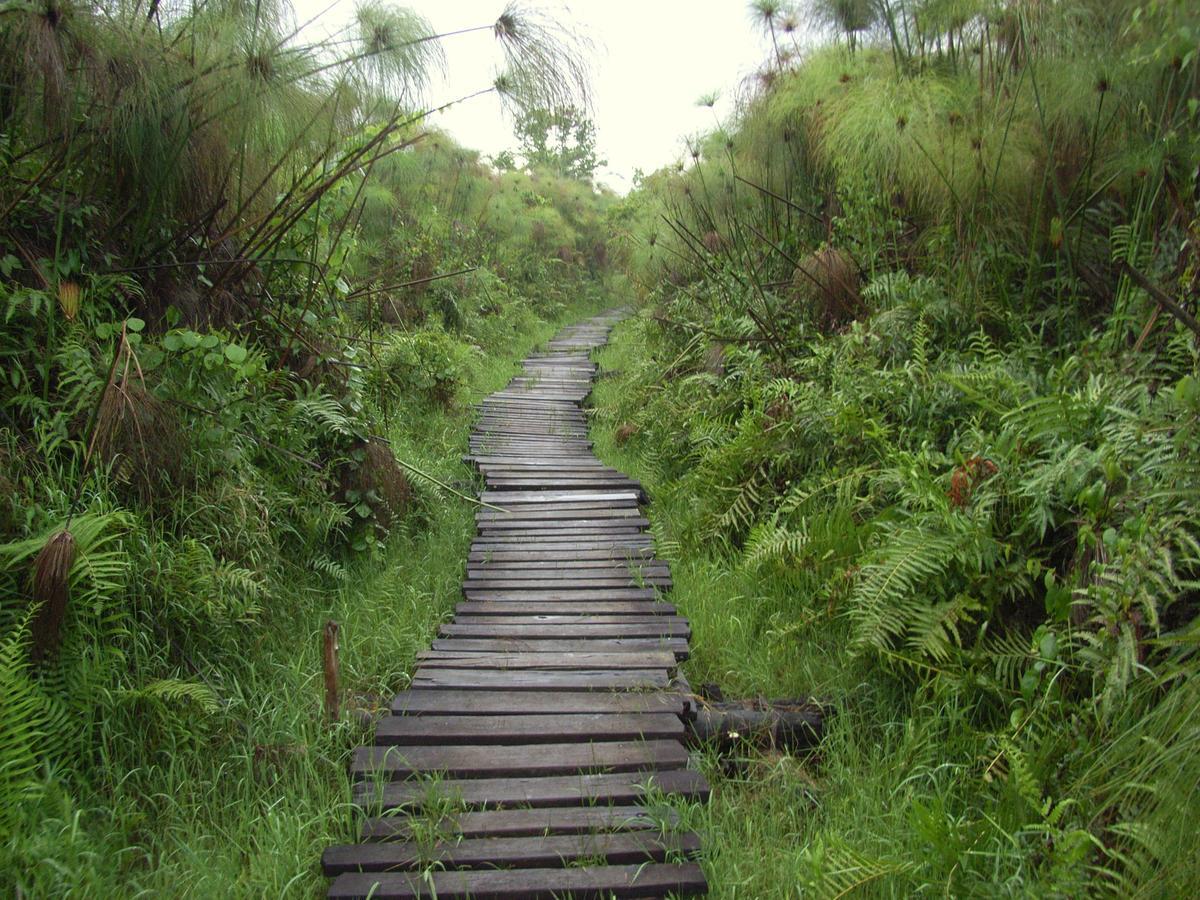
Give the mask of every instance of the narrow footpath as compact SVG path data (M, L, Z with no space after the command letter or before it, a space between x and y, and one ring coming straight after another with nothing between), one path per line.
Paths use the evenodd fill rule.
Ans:
M609 313L565 329L524 363L524 373L484 401L470 443L471 459L487 481L456 615L420 659L410 688L394 697L390 715L378 723L373 745L355 751L355 802L379 816L364 818L360 843L327 848L322 860L333 898L519 898L692 896L706 893L697 834L675 830L669 809L644 807L650 791L706 800L709 789L703 775L689 768L684 738L690 691L675 667L688 653L689 623L659 597L672 586L667 564L658 560L640 508L641 485L594 457L583 406L597 372L589 354L605 342L618 313ZM441 809L433 829L428 812Z

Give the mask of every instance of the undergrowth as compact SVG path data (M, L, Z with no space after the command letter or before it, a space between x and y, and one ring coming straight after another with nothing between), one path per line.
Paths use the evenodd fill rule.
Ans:
M414 478L413 488L424 498L374 554L350 563L333 589L297 559L282 567L254 624L240 628L240 657L139 687L135 674L88 673L104 718L84 733L77 722L68 730L61 718L80 713L72 701L56 701L39 682L10 681L3 710L30 740L31 754L54 741L30 769L7 769L6 778L23 782L23 799L5 810L11 830L0 860L6 889L28 896L247 896L311 895L323 883L318 863L324 845L354 840L358 817L350 806L349 751L369 738L370 718L405 686L416 652L426 647L460 595L462 561L474 529L473 506ZM469 360L461 401L448 408L416 400L393 403L387 435L400 458L450 486L473 492L473 472L462 461L472 413L468 402L504 386L524 353L567 321L599 308L595 300L531 327L501 350ZM329 618L339 623L344 714L337 724L324 722L321 649L321 629ZM21 676L23 648L12 638L0 652L4 677ZM85 768L76 763L82 753L91 758Z
M1200 91L1195 9L1180 3L813 3L752 3L774 51L746 86L729 120L690 140L688 157L647 177L610 215L641 314L621 331L620 377L600 411L612 451L653 488L655 527L676 564L676 600L694 622L693 681L714 680L733 693L828 696L837 710L821 748L810 757L754 759L738 777L718 776L707 861L715 887L728 895L1181 896L1197 881L1194 815L1200 806L1195 641L1200 581L1199 326L1195 320ZM765 794L793 797L794 813L755 808ZM823 30L803 37L802 16Z

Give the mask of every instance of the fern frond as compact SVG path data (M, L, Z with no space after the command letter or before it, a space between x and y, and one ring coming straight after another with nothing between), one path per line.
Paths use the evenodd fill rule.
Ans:
M167 704L194 703L203 712L211 715L220 711L220 703L215 693L206 685L197 682L180 679L168 678L155 680L137 689L123 691L121 695L128 699L146 699Z
M38 753L48 733L45 699L28 675L28 653L27 630L23 624L0 639L0 838L6 838L20 821L22 804L38 794L39 782L35 776L39 765Z
M922 586L945 574L959 548L960 539L953 535L937 532L918 526L890 535L888 545L876 553L874 560L863 568L853 593L850 613L853 629L853 642L860 648L871 647L887 649L910 628L913 623L919 621L928 604L921 595Z

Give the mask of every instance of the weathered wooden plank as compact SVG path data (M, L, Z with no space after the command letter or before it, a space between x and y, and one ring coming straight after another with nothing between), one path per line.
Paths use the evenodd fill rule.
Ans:
M411 686L412 690L431 689L533 691L637 691L666 690L671 680L663 669L609 671L605 670L557 671L496 671L455 668L418 670L412 677Z
M463 601L456 606L457 615L493 615L512 616L535 615L571 615L580 612L580 603L574 602L514 601L493 602ZM669 616L676 614L676 607L668 603L648 601L638 602L607 602L587 601L586 612L598 615L616 615Z
M531 653L592 652L623 653L647 650L658 650L671 652L678 661L688 658L688 641L681 638L648 638L602 639L539 639L528 641L509 639L483 639L461 638L434 639L432 646L434 650L477 652L527 652Z
M545 560L545 562L606 563L610 564L625 563L641 563L654 562L654 550L653 546L629 547L618 546L602 547L577 547L573 550L526 550L522 544L515 550L470 550L467 555L468 562L529 562L529 560Z
M458 624L471 625L535 625L544 626L567 625L647 625L658 628L671 629L688 626L689 620L683 616L631 615L618 615L595 614L586 609L581 608L578 613L562 615L546 614L538 615L510 616L469 615L456 620Z
M503 499L506 492L495 492L497 498L487 501L506 512L501 512L489 508L485 510L495 516L516 515L531 512L541 515L548 513L568 513L577 514L582 511L601 511L618 509L628 514L639 510L635 501L622 502L624 504L613 504L606 501L557 501L540 504L530 502L512 503Z
M668 576L592 576L581 574L570 578L546 578L538 577L526 578L495 576L481 577L470 577L464 580L462 588L466 591L491 590L516 591L530 589L582 590L603 588L654 587L664 592L671 590L672 582Z
M658 830L678 824L678 815L671 807L665 807L651 811L637 805L606 806L544 807L533 809L488 809L463 812L448 816L442 821L446 829L465 838L590 834L609 831L633 831ZM411 840L414 834L412 819L402 815L366 818L360 828L360 840L367 841ZM402 786L388 783L387 787Z
M502 499L508 503L528 503L543 504L561 501L597 501L607 503L636 502L638 498L636 492L628 491L599 491L586 489L577 491L550 490L546 491L520 491L504 492L484 491L480 499L490 502Z
M681 718L671 713L588 713L582 714L464 716L387 716L377 724L374 743L378 745L432 746L462 744L480 745L493 744L542 744L585 741L606 741L647 739L682 740L685 734Z
M644 527L648 524L636 505L625 508L601 507L588 507L576 509L532 509L527 505L523 507L500 507L507 511L485 510L476 513L475 522L491 527L511 524L517 527L530 527L559 523L573 525L577 522L588 521L607 524L617 521L627 525L635 524ZM501 500L495 504L503 505Z
M328 877L348 872L380 872L420 870L434 865L461 870L568 866L583 860L618 865L657 862L695 855L699 849L699 838L692 832L661 835L641 832L447 840L431 846L424 842L384 842L338 845L326 849L322 856L323 871Z
M669 574L669 565L652 557L633 558L574 559L570 558L554 560L538 559L498 559L481 552L478 560L468 559L467 571L492 572L524 571L535 572L546 572L588 570L594 574L602 574L606 572L650 572L656 574Z
M482 715L622 713L668 713L681 716L687 708L688 698L681 694L644 692L632 693L613 693L558 690L543 692L530 691L515 693L507 689L490 690L411 690L398 693L391 702L391 711L398 715Z
M603 638L671 636L680 637L690 637L690 628L685 624L669 624L659 619L667 617L655 617L650 622L637 624L549 625L536 625L448 623L441 627L440 637L507 637L533 639L539 637L562 639L567 638Z
M609 653L581 651L557 652L508 652L431 650L418 652L417 657L419 672L434 669L468 669L509 671L522 670L613 670L662 668L673 671L677 663L674 652L652 651Z
M376 900L414 900L421 897L442 900L557 900L567 896L580 900L587 898L647 898L671 895L678 897L699 895L707 891L707 883L698 864L649 863L641 865L483 871L444 871L428 873L348 873L337 876L327 894L331 900L358 898Z
M477 518L482 532L491 532L513 530L531 530L535 534L558 533L570 533L589 530L618 532L648 527L649 521L642 515L628 515L605 517L601 516L543 521L532 515L506 514L494 520Z
M441 797L470 809L504 809L620 805L640 802L652 791L696 801L706 801L711 793L708 783L701 773L686 769L646 772L519 778L442 779L435 782L425 780L372 782L368 781L357 782L353 787L354 801L371 810L398 810L424 806L434 797Z
M590 551L613 553L618 555L628 553L653 553L653 537L643 532L616 539L605 538L587 539L564 538L539 540L521 540L501 536L488 538L476 536L469 551L474 554L486 554L509 551L557 554L582 553Z
M515 600L526 602L573 601L585 602L592 601L621 601L654 600L660 595L652 588L606 588L570 591L557 588L547 589L525 589L520 591L467 589L462 592L467 600L486 602L500 602Z
M475 746L368 746L354 749L350 770L352 775L363 777L380 776L403 780L423 774L441 773L450 778L551 776L593 772L627 772L683 768L688 762L687 752L678 740L631 740L587 743L551 743L539 745L533 753L526 744Z

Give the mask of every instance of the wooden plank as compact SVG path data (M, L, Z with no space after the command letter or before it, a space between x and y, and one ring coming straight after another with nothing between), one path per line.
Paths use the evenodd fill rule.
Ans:
M545 576L527 577L508 577L503 575L485 576L471 576L463 581L464 590L514 590L550 588L564 590L653 586L664 592L671 590L672 580L667 576L606 575L562 573L562 577L554 577L554 573L549 573Z
M594 614L582 607L578 613L563 615L495 616L483 615L472 615L456 620L457 624L472 625L528 625L551 626L561 625L568 626L591 625L649 625L657 628L672 629L689 626L689 619L681 616L631 615L616 615Z
M532 474L547 471L552 473L558 471L578 471L584 474L594 474L601 472L617 475L625 475L619 470L609 466L589 454L584 454L572 459L550 460L514 455L500 455L492 457L482 456L471 459L481 467L494 468L498 470L512 469L516 471L527 471Z
M636 505L625 508L601 507L589 507L574 509L552 509L542 510L525 507L503 507L503 501L489 501L501 506L506 511L484 510L476 513L475 522L493 527L513 522L516 527L539 526L544 523L561 523L573 525L577 522L587 521L608 524L615 520L621 520L622 524L631 525L635 524L645 527L648 523Z
M637 772L681 768L687 765L688 753L678 740L630 740L624 741L581 743L549 743L541 745L532 753L526 744L475 746L368 746L355 748L350 767L351 774L360 777L383 777L405 779L424 774L440 773L449 778L522 777L565 775L594 772Z
M649 863L641 865L481 871L445 871L426 873L348 873L340 875L333 881L328 893L330 900L413 900L417 898L447 900L558 900L568 896L580 900L587 898L650 898L671 895L678 897L699 895L707 892L707 883L698 864Z
M652 588L605 588L570 591L557 588L540 588L516 591L504 590L487 590L467 589L463 591L465 598L470 601L491 602L503 602L513 600L532 602L571 601L569 602L655 600L660 595Z
M484 491L480 499L489 502L502 500L508 503L528 503L541 504L562 501L596 501L608 503L637 502L637 493L630 491L614 491L608 492L585 489L578 491L559 491L555 490L526 492L522 491L502 492Z
M391 711L398 715L498 715L533 714L537 715L619 713L665 713L683 715L689 699L677 693L616 693L565 691L515 693L502 689L494 691L474 690L411 690L398 693L391 702Z
M455 610L457 615L496 615L511 616L534 615L568 615L577 613L581 607L578 602L514 601L493 602L466 601L458 603ZM588 601L587 613L601 615L615 615L670 616L676 613L676 607L669 603L648 601L604 602Z
M535 691L647 691L668 689L670 682L667 673L661 669L609 671L605 670L557 671L495 671L458 668L431 669L414 672L410 685L413 690L425 689Z
M652 572L656 574L669 574L669 565L652 557L644 557L640 559L616 558L588 559L575 559L564 553L569 558L556 560L536 559L498 559L481 552L479 560L468 560L467 571L491 572L495 571L504 572L512 571L543 572L588 570L598 574L609 572Z
M495 576L491 577L470 577L464 580L462 588L466 591L494 590L511 591L553 589L561 591L653 587L665 593L671 590L672 582L669 577L661 576L638 577L629 575L621 576L597 576L579 575L572 578L524 578Z
M553 639L542 639L532 640L452 638L433 640L433 650L488 652L521 652L538 653L581 652L634 653L644 650L670 651L678 661L688 658L688 643L685 639L654 637L598 640L594 639L559 640Z
M607 501L556 501L539 504L531 502L512 503L504 499L505 492L495 492L497 498L486 501L504 510L504 514L492 509L485 510L496 516L523 514L528 512L545 513L576 513L587 510L606 510L619 509L627 512L639 510L635 501L627 501L617 504Z
M617 806L547 807L532 809L489 809L463 812L447 816L444 821L445 827L464 838L537 836L573 834L590 834L609 831L659 830L678 824L678 814L670 806L652 811L636 805ZM401 815L366 818L360 830L360 841L410 840L414 833L412 820Z
M551 652L505 652L446 650L430 650L417 653L419 671L443 668L509 671L526 670L549 671L651 669L660 668L673 671L677 664L675 653L651 650L635 652L608 653L583 651Z
M670 617L654 617L650 622L637 624L543 625L485 624L451 623L441 626L439 637L506 637L532 639L539 637L555 639L588 638L653 637L661 636L690 637L690 628L684 624L668 624L662 619Z
M588 713L584 714L460 716L387 716L378 722L374 741L376 745L428 746L464 744L478 745L497 744L541 744L586 741L605 741L651 739L683 740L684 726L679 716L669 713L622 713L612 714Z
M489 538L477 536L471 544L470 553L483 555L501 552L522 552L556 554L584 553L590 552L618 554L653 553L653 538L644 532L635 534L617 539L602 538L592 539L556 538L541 540L520 540L501 536Z
M325 875L334 876L347 872L380 872L421 870L433 866L462 870L567 866L585 860L615 865L655 862L695 855L699 850L699 837L693 832L661 835L641 832L521 837L488 838L442 841L431 846L424 842L380 842L331 846L322 854L322 865Z
M391 810L425 806L433 798L440 797L471 809L492 809L596 806L638 803L651 791L680 797L693 801L707 801L711 789L701 773L686 769L660 771L523 778L452 779L375 782L365 781L356 783L353 788L355 802L369 809Z
M510 530L532 530L532 534L559 533L570 533L590 530L616 532L648 527L650 522L643 516L635 515L606 517L574 518L544 522L532 515L519 515L507 514L495 520L477 519L480 524L481 531L490 532Z
M578 548L574 550L476 550L470 550L467 555L467 563L569 563L582 566L588 563L637 565L658 562L654 557L654 547L614 547Z

